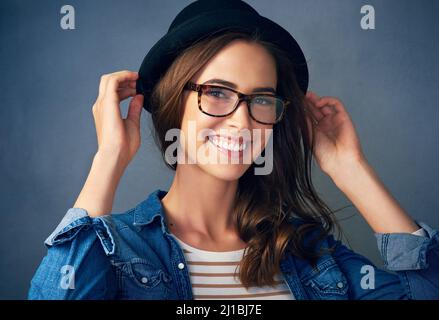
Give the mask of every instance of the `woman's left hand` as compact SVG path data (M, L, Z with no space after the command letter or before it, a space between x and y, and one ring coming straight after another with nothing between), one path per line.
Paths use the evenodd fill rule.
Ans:
M360 142L353 123L340 100L333 97L319 97L312 92L308 92L305 98L305 108L306 118L310 135L314 132L315 145L313 154L322 171L329 175L335 183L356 207L371 227L377 233L412 233L420 228L412 218L404 210L385 187L376 173L366 160L361 149Z
M305 98L305 111L310 137L312 137L313 133L312 127L314 127L314 150L313 154L320 168L333 179L339 173L342 168L349 164L354 164L358 161L365 161L359 139L355 129L354 125L343 104L340 100L334 97L320 97L309 90Z

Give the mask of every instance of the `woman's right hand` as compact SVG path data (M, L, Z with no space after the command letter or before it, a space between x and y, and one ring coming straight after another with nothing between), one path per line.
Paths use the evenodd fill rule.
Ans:
M140 118L143 102L143 95L136 95L136 82L139 73L125 70L121 71L102 75L100 81L98 97L92 108L93 115L96 129L98 145L98 153L108 155L116 155L120 161L120 165L126 167L133 158L139 148L141 143L140 124ZM122 119L120 108L120 102L129 97L133 97L130 102L127 117Z

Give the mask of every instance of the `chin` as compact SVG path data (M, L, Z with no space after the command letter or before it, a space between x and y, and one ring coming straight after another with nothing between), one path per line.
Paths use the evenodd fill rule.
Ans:
M227 181L234 181L238 180L242 176L243 176L246 171L250 166L241 164L226 164L222 165L218 164L212 164L208 165L200 165L201 169L210 175L222 180Z

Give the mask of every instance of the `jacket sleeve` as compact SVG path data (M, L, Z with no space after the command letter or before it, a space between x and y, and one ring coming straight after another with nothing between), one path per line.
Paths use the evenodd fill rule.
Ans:
M378 268L366 258L354 252L331 237L330 245L337 244L337 248L333 255L348 280L350 289L350 299L386 299L390 300L399 299L439 299L439 232L433 229L424 223L418 222L423 231L412 233L388 233L384 234L376 233L379 251L383 259L386 271Z
M418 222L424 231L425 236L418 236L410 234L401 233L383 234L376 234L379 249L384 262L384 266L389 270L396 272L410 300L411 299L439 299L439 231L422 222Z
M85 210L80 208L70 208L58 226L44 242L48 249L46 255L42 260L31 281L27 299L42 299L46 300L53 299L112 299L116 293L116 278L110 260L108 256L114 253L114 240L108 224L111 216L91 218Z

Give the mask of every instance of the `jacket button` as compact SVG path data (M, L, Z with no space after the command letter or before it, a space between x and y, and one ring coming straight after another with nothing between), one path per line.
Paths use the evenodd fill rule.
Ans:
M344 284L342 282L338 282L337 285L338 288L343 288Z
M142 283L146 284L148 282L148 278L146 277L142 277L141 280Z
M179 263L178 266L179 269L184 269L185 265L183 263Z

